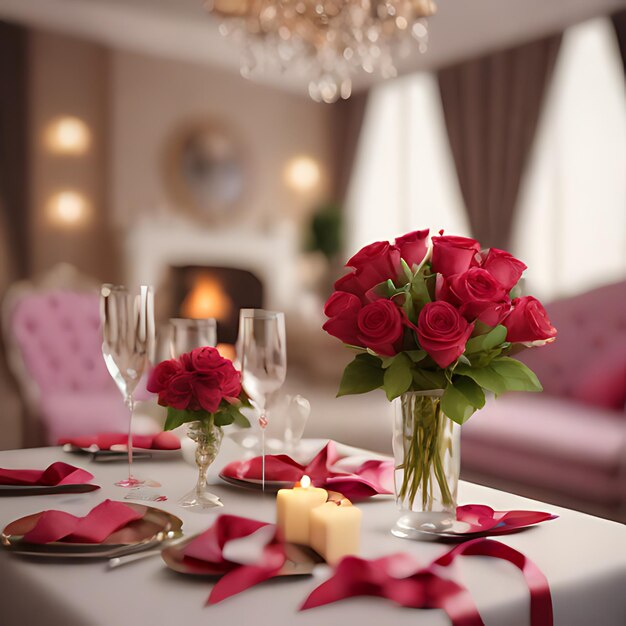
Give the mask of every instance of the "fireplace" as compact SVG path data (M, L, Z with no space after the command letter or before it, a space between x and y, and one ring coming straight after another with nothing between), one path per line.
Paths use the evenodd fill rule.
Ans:
M191 265L170 268L169 293L169 317L179 317L199 319L211 317L217 319L218 343L234 345L237 338L239 312L241 308L260 308L264 307L263 286L259 278L249 271L230 267L217 267Z

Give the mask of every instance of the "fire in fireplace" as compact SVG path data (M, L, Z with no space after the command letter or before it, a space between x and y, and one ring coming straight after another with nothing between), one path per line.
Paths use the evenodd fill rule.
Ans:
M237 337L239 312L241 308L262 308L264 303L263 287L261 281L252 273L246 270L234 268L192 266L172 267L170 317L203 318L214 317L217 321L218 343L234 345Z

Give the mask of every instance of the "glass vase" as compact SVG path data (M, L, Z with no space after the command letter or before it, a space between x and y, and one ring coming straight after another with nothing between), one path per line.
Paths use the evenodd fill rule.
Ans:
M187 425L187 434L196 444L195 459L198 470L198 479L195 487L178 501L180 506L193 509L206 509L223 506L218 496L210 492L207 488L207 480L206 476L208 468L217 456L223 436L222 429L214 424L212 420L201 420L192 422Z
M460 427L445 415L441 406L442 390L404 393L397 401L393 440L394 458L394 479L396 502L402 513L392 531L394 535L405 538L420 538L420 530L445 530L456 518L457 493L460 468Z

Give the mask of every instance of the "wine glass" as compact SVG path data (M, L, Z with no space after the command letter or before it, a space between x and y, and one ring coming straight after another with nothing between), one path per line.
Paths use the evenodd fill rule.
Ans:
M241 309L238 344L242 375L242 382L245 390L259 414L258 422L261 429L262 463L262 486L264 491L265 483L265 429L268 424L268 413L266 408L268 396L279 389L284 382L286 374L286 350L285 321L283 313L258 309Z
M196 348L208 346L215 347L217 344L217 323L214 318L196 319L172 318L169 320L170 332L170 344L171 358L178 358L182 354L189 352Z
M128 437L128 477L114 484L123 487L134 487L147 483L132 476L132 421L134 406L133 394L141 378L154 346L154 305L153 290L151 286L141 285L139 294L130 293L124 286L105 284L101 286L100 299L103 334L102 352L108 370L123 396L130 413Z

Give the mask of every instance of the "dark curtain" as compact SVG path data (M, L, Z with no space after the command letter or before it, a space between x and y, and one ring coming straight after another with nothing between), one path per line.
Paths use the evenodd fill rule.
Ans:
M612 15L611 18L616 32L619 48L620 50L625 72L626 74L626 9Z
M6 244L9 249L13 270L17 277L25 277L29 271L28 236L29 223L28 216L27 145L27 35L24 28L0 21L0 209L3 213L3 222L6 229Z
M544 96L558 52L561 35L552 37L465 62L439 71L438 78L446 125L459 180L473 234L485 247L508 248L519 186L538 121Z
M340 100L332 105L332 121L333 145L335 157L334 162L334 180L333 199L343 208L351 177L359 139L365 114L369 91L354 93L348 100Z

